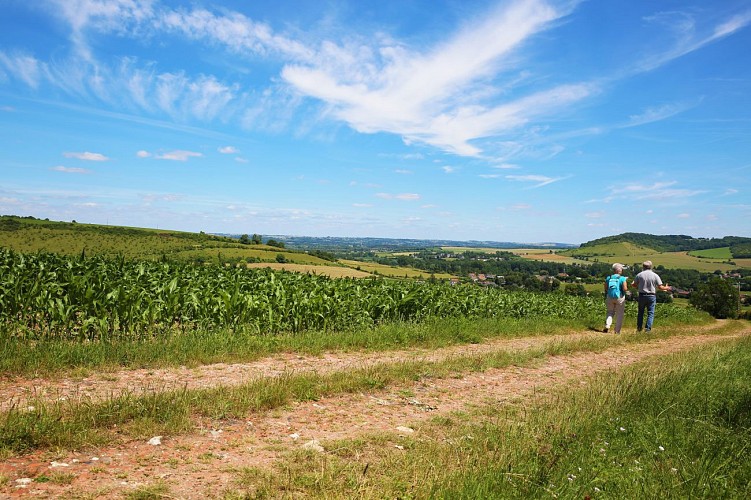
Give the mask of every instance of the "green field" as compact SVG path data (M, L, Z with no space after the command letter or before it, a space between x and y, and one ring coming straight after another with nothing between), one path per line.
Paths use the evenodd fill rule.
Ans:
M656 267L660 265L670 269L693 269L702 272L713 272L717 270L725 272L741 268L751 268L751 259L735 259L735 266L713 258L695 256L696 252L691 255L687 252L658 252L652 249L625 242L619 242L561 251L560 254L579 259L585 259L590 262L602 262L613 263L618 262L628 265L639 264L644 261L651 260Z
M659 252L653 249L626 242L618 242L578 248L561 250L522 248L507 249L487 247L475 247L471 248L457 247L441 247L445 251L458 252L467 251L492 254L498 251L510 252L523 258L538 261L585 265L595 262L613 263L618 262L631 266L637 264L637 269L643 261L651 260L655 266L661 265L669 269L691 269L703 272L714 272L718 270L725 272L743 268L751 268L751 259L732 259L729 247L693 252ZM730 258L735 263L729 265Z
M699 258L709 259L728 260L732 260L732 255L730 247L723 247L719 248L710 249L694 251L689 252L689 255Z

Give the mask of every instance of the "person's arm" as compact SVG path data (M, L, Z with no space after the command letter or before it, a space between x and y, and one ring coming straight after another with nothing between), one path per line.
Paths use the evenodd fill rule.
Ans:
M662 283L662 280L661 280L658 275L658 282L657 289L661 290L666 292L671 290L673 288L670 286L666 283Z
M624 278L622 285L622 290L624 296L628 291L628 278L626 278L625 280Z

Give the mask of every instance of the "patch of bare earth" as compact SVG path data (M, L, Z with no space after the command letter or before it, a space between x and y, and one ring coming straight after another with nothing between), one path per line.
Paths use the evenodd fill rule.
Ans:
M108 448L56 454L46 451L9 459L0 465L0 473L10 480L0 491L0 495L45 497L76 496L111 498L160 481L167 485L169 498L215 498L231 486L236 474L231 471L247 467L269 468L281 453L307 445L323 444L323 454L327 442L374 432L408 433L428 418L491 402L501 403L561 384L586 383L586 375L617 369L649 358L691 349L725 338L751 334L751 327L730 335L711 334L715 326L694 329L691 334L634 344L619 344L598 353L589 352L547 357L535 366L494 369L448 378L432 378L369 392L331 396L312 402L293 403L286 408L248 415L244 420L199 422L193 434L163 438L158 446L142 441L129 441ZM588 332L557 336L533 337L451 347L430 351L419 349L382 353L328 353L321 356L307 357L286 354L253 363L142 371L125 371L76 380L0 380L0 398L24 404L29 396L97 399L122 391L160 390L177 386L195 388L240 384L256 378L306 372L326 373L379 364L411 360L441 360L452 356L508 350L513 351L530 349L543 343L591 337L603 334ZM67 484L35 481L25 485L16 481L63 473Z

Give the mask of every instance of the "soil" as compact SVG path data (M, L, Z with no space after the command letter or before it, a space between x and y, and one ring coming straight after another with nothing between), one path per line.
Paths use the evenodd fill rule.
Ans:
M0 498L32 497L43 498L114 498L160 481L168 486L167 498L215 498L234 486L237 470L249 467L270 469L281 454L308 445L324 453L330 442L377 432L392 433L397 441L400 434L419 433L421 423L427 419L490 402L498 404L527 397L562 384L585 384L589 375L619 368L644 360L697 347L726 338L751 334L751 327L727 336L713 333L722 322L710 326L692 328L684 335L613 346L604 351L546 357L534 366L493 369L445 378L431 378L368 392L341 395L291 404L284 408L248 415L244 420L198 421L193 433L162 437L159 445L143 440L122 441L106 448L57 452L46 450L8 459L0 463L0 475L9 481L0 487ZM33 405L35 400L75 399L93 401L127 391L139 394L178 387L199 388L239 385L257 378L309 372L322 374L387 363L414 360L438 360L475 353L527 350L545 343L606 335L598 332L573 332L563 335L509 339L432 350L412 349L379 353L330 352L319 356L304 356L288 353L245 364L213 364L200 367L109 372L82 378L39 379L0 378L0 410L15 405L21 408ZM39 482L38 478L59 473L68 479L64 481Z

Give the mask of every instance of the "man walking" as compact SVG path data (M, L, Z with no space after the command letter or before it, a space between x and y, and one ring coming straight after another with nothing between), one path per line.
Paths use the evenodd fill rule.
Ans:
M647 312L646 324L644 326L646 332L650 332L652 327L654 316L654 312L656 301L656 294L657 290L666 291L672 290L670 286L662 283L661 278L652 269L652 262L648 260L642 264L643 270L637 274L631 286L638 287L638 303L637 326L637 331L642 331L645 308Z

